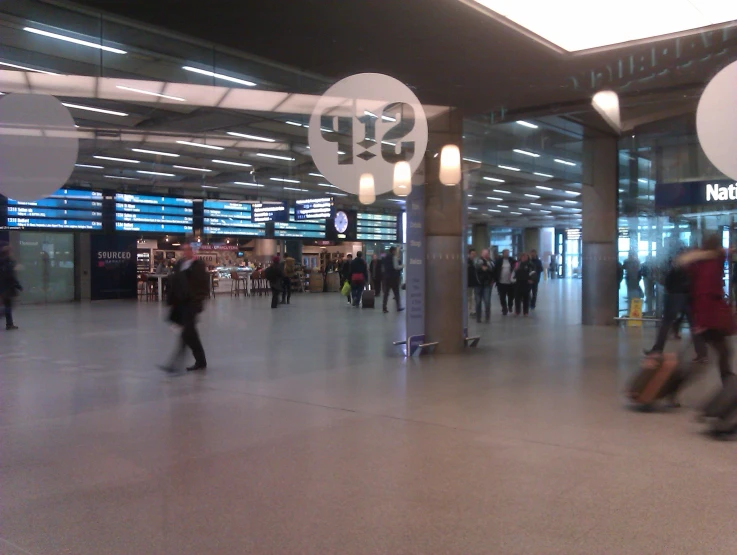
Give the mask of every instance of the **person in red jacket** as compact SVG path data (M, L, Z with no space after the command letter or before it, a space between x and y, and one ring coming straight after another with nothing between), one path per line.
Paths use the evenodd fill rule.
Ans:
M712 346L718 354L720 372L723 384L733 374L731 366L732 353L728 337L735 334L735 319L724 292L724 265L727 255L718 235L709 235L704 238L702 249L689 252L682 255L676 261L677 265L685 267L689 273L691 284L690 290L693 327L692 332L698 339Z

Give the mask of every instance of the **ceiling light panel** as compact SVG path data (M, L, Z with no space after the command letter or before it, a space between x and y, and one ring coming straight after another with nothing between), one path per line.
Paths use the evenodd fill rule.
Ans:
M131 148L131 151L139 153L149 154L170 157L179 157L179 154L170 153L159 151L150 150L137 148Z
M251 187L262 188L265 186L264 185L256 183L240 182L235 182L233 183L237 185Z
M513 153L514 152L518 154L527 156L535 158L539 158L541 154L539 154L529 151L521 149L513 149Z
M275 139L260 136L241 133L235 132L227 132L227 134L233 136L252 140L272 143L275 142Z
M578 165L576 163L561 159L556 158L555 160L554 158L554 162L564 165L569 166L574 166Z
M585 0L559 0L555 2L522 2L518 0L474 0L479 4L563 50L570 52L576 52L695 30L699 28L737 20L737 2L708 0L619 0L615 7L608 2ZM606 24L602 24L602 14L606 14Z
M123 50L98 44L88 41L79 39L65 35L51 32L25 26L24 31L43 36L92 48L118 54L127 54L127 52Z
M520 120L516 122L517 124L528 128L537 129L539 128L539 126L535 124L522 120Z
M187 141L179 140L175 142L178 144L196 147L200 148L221 151L225 149L222 147L200 143L193 142Z
M276 155L264 153L257 153L256 156L273 159L288 161L294 161L294 158L285 156Z
M492 177L485 176L483 179L488 181L495 182L503 183L506 181L503 179Z
M252 167L252 165L247 163L236 162L224 160L217 159L213 159L212 162L220 164L236 166L243 167Z
M123 112L116 111L103 109L99 108L76 104L70 103L62 103L65 107L75 109L117 116L124 117L129 115Z
M179 169L194 171L196 171L206 173L212 172L212 170L204 168L198 168L186 166L176 165L172 167Z
M520 168L513 167L504 165L498 165L498 167L505 170L517 172L521 171Z
M140 161L129 159L113 157L104 156L100 155L96 155L92 158L103 160L106 160L127 163L138 164L141 162Z
M168 95L145 90L126 86L117 85L116 88L127 91L134 92L141 94L182 102L187 99L184 98Z
M60 74L42 70L36 69L20 65L12 64L13 63L0 62L0 66L8 67L21 70L26 71L41 73L49 75L58 75Z
M533 172L533 176L534 175L542 177L551 178L555 177L553 175L539 172Z
M207 70L197 68L190 66L183 66L183 69L187 71L207 76L226 81L244 85L250 87L256 86L256 83L249 81L214 72Z
M149 175L159 176L170 177L175 177L175 174L168 173L162 172L151 171L141 170L137 170L137 173Z

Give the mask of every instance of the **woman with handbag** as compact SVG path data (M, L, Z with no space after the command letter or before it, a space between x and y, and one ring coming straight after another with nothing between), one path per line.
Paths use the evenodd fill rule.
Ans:
M691 304L694 339L704 342L714 348L718 354L720 374L723 384L733 373L731 367L732 352L728 337L735 335L735 319L726 297L723 285L724 273L724 265L727 254L722 246L720 236L714 235L705 236L702 249L689 252L678 257L676 264L687 269L691 283Z
M355 259L352 260L350 267L351 296L354 307L359 307L365 285L368 281L368 267L363 257L363 254L360 250L356 255Z

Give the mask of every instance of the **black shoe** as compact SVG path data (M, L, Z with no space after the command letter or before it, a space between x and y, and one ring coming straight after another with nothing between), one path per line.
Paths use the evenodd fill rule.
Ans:
M6 326L6 330L9 331L17 330L19 329L18 326L14 325L8 325L10 326Z
M389 311L385 308L382 309L383 313L388 313Z
M206 364L196 364L185 369L189 372L192 371L204 371L208 368Z
M648 356L657 355L662 355L662 351L660 351L655 349L645 350L647 349L643 350L644 355Z
M402 312L406 309L403 307L401 307L397 309L397 312Z

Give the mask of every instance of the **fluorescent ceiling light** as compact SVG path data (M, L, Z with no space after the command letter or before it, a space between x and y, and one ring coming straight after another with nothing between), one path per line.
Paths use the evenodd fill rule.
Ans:
M539 128L539 126L535 124L522 120L517 120L516 123L523 126L530 128L535 129Z
M151 175L160 176L171 177L175 177L175 174L168 173L162 172L151 171L141 170L137 170L137 173Z
M212 162L222 164L235 166L244 167L252 167L252 165L247 163L235 162L224 160L217 159L213 159Z
M140 93L141 94L163 98L171 100L180 101L185 101L186 99L184 98L158 93L130 87L118 85L117 88L123 90Z
M135 152L149 154L165 156L170 157L178 157L181 155L177 154L164 152L144 149L136 148L131 148L131 150Z
M227 132L228 135L259 141L267 142L271 143L275 142L275 139L258 136L234 132Z
M285 122L285 123L292 126L308 128L309 126L306 124L302 124L302 123L289 120Z
M480 164L483 163L479 160L474 159L470 158L465 158L464 156L463 160L468 162L471 163L475 163Z
M257 153L256 156L273 159L288 161L294 161L294 158L285 156L276 155L264 153Z
M499 208L509 208L509 206L505 205L498 205Z
M175 143L179 144L196 147L221 151L225 148L213 145L208 145L203 143L199 143L179 140Z
M141 162L140 161L129 159L112 157L97 155L93 156L93 158L97 159L113 161L128 163L138 164Z
M530 198L539 199L540 197L539 195L529 194L527 194L523 195Z
M509 214L516 215L522 215L520 212L516 212L512 211L514 212L509 212Z
M551 212L552 211L544 210L540 210L540 212L546 214L550 214Z
M322 187L337 188L337 187L331 184L325 183L318 183L318 186Z
M519 207L518 209L524 211L531 211L531 209L523 207Z
M488 209L489 213L490 212L500 213L502 211L495 209Z
M578 196L582 195L581 194L581 193L576 191L566 190L565 193L569 195Z
M697 0L652 0L645 2L637 0L620 0L614 7L608 3L577 0L560 0L556 2L520 2L516 0L474 0L479 4L565 51L575 52L692 31L703 27L725 23L737 19L737 3L731 1ZM602 25L602 13L606 13L606 24ZM631 19L636 12L636 20Z
M364 114L374 118L378 118L379 117L375 114L365 109Z
M319 173L316 173L312 172L314 173L309 173L310 176L318 177L323 178L325 177L323 175Z
M76 167L88 168L93 169L104 169L104 167L102 166L97 165L81 164L75 164Z
M54 73L49 71L41 70L28 67L4 62L0 62L0 65L9 67L26 71L35 72L51 75L59 75L58 73Z
M127 54L126 51L118 49L71 37L37 29L29 27L25 27L23 30L28 32L72 43L113 53L122 54Z
M344 197L349 195L342 193L329 192L325 194L327 194L333 196L339 196Z
M505 182L505 180L497 178L485 176L483 179L489 181L503 183Z
M564 208L560 206L555 205L551 205L550 208L562 210L564 210Z
M138 181L140 179L136 178L122 176L108 175L104 175L105 178L113 179L126 180Z
M499 190L495 189L492 191L497 193L504 194L511 194L511 192L509 191L503 190Z
M173 168L188 170L202 172L207 173L212 172L212 170L204 168L198 168L186 166L174 165Z
M502 198L494 197L485 197L489 200L497 201L501 201L503 200Z
M475 195L472 194L468 194L467 197L471 198Z
M94 112L124 117L129 115L127 113L116 111L103 109L87 106L69 103L61 103L68 108L78 109L81 110Z
M297 184L301 182L298 180L283 178L273 177L269 179L272 181L284 182L289 183L295 183Z
M539 172L533 172L533 175L549 178L553 178L554 177L553 175Z
M219 188L215 186L205 185L204 184L200 187L210 189L217 189Z
M570 200L566 200L563 202L570 204L575 204L578 202L576 201Z
M478 208L476 207L471 207L471 206L467 208L470 210L478 210Z
M536 158L540 157L540 154L520 149L513 149L513 152L527 156Z
M238 182L234 182L234 184L243 186L254 187L258 187L262 188L265 186L264 185L256 183Z
M572 162L556 158L555 160L554 158L554 162L565 165L570 166L576 166L577 164Z
M385 115L382 115L382 120L386 121L395 122L397 121L397 119L393 117Z
M252 87L256 86L256 83L249 81L232 77L222 74L189 66L183 66L184 70L219 79L247 86Z
M535 206L542 206L542 204L534 202L531 202L530 205Z
M498 165L499 168L504 169L510 171L518 172L521 171L519 168L508 166L502 165Z
M387 141L381 141L381 145L382 144L395 147L396 145L396 143L394 143Z
M290 187L285 186L284 188L283 186L283 190L288 190L293 191L304 192L305 190L300 188L296 188Z
M640 183L645 183L645 184L649 183L649 180L644 178L639 178L638 181Z
M538 189L549 191L551 191L554 190L550 187L538 185L538 186L535 187Z

